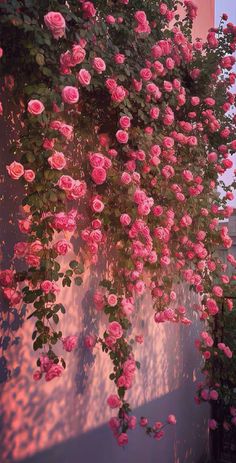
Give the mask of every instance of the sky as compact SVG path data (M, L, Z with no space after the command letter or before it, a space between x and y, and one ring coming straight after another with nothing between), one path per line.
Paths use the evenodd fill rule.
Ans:
M227 13L229 17L229 21L235 24L236 24L236 0L215 0L215 25L217 26L219 23L222 13ZM227 171L222 177L226 184L230 184L232 180L233 174L234 169L236 169L236 155L235 153L232 159L234 161L234 165L232 169L228 170ZM229 202L229 205L234 206L232 207L236 208L236 197L235 197L233 201ZM236 93L236 85L233 91ZM236 196L236 192L234 192L235 196ZM235 68L235 73L236 71L236 66Z

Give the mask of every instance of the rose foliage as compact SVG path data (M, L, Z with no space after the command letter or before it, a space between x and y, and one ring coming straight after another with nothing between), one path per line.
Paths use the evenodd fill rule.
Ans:
M22 126L20 138L14 148L15 160L7 165L7 171L14 181L19 179L26 186L23 202L25 215L19 222L19 229L27 238L14 246L14 266L1 272L2 289L11 309L22 302L33 305L35 327L32 335L34 351L44 349L38 360L34 378L48 381L63 374L65 362L53 349L57 342L67 351L72 351L78 342L74 335L64 337L56 325L66 308L60 301L60 286L82 285L85 258L93 266L107 254L112 255L108 275L94 295L94 308L107 314L107 328L101 336L97 333L86 337L85 344L92 349L97 343L111 359L113 367L110 377L116 391L107 398L108 405L118 413L109 423L120 446L128 443L127 430L135 427L136 420L126 399L126 391L132 387L139 364L134 358L133 342L143 343L142 335L131 338L132 319L136 300L148 290L152 293L155 323L170 322L190 325L186 307L176 303L176 285L182 281L198 294L201 301L197 309L202 321L212 320L219 310L218 304L230 282L223 278L225 268L215 253L219 244L229 248L232 244L226 228L218 229L219 219L228 218L233 212L226 202L233 197L232 186L221 185L225 193L223 199L218 196L219 175L232 167L231 154L236 150L235 117L231 110L235 103L235 97L230 88L235 82L233 53L236 47L236 27L223 15L219 28L209 30L206 40L192 39L191 30L198 10L191 0L93 0L43 0L39 2L10 0L0 2L0 64L5 94L20 108ZM60 257L71 251L71 238L75 231L82 241L81 251L65 272L61 270ZM141 418L140 424L150 436L160 440L166 423L175 424L175 417L171 414L164 425L161 421L149 426L147 418ZM25 271L16 271L16 262L19 258L25 262ZM220 275L221 283L216 287L213 280ZM6 116L7 109L1 105L1 113ZM185 16L178 16L182 5ZM229 264L236 265L233 257Z

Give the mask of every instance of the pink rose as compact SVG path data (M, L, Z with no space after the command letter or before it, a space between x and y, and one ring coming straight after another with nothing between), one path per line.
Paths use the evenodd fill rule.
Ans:
M72 65L74 66L79 64L84 61L86 54L85 50L84 49L81 45L77 44L74 44L72 48L72 56L71 61L72 59Z
M93 61L93 68L100 74L106 70L106 65L103 59L98 57L95 57Z
M149 113L151 118L155 120L159 117L159 115L160 111L158 107L153 107L151 108Z
M93 335L86 335L84 339L84 343L85 347L89 348L90 349L94 348L96 344L97 340L97 338Z
M61 152L55 151L48 159L48 163L50 164L51 168L58 170L62 170L66 165L66 160L64 154Z
M110 335L111 336L116 339L117 339L121 338L123 334L123 330L119 322L114 321L109 323L107 330Z
M81 69L77 75L77 77L81 85L86 86L90 84L91 78L91 74L85 69Z
M62 91L62 98L65 103L70 104L74 104L78 102L79 98L79 93L77 88L72 86L65 86Z
M20 292L13 288L5 287L4 287L2 291L3 291L3 295L7 298L10 304L13 305L13 306L18 304L22 300L22 296Z
M173 415L169 415L167 419L168 423L174 425L175 425L177 421L176 422L176 417Z
M131 121L129 117L127 116L122 116L119 121L119 123L122 129L126 129L130 127L131 123Z
M97 167L92 170L92 174L91 175L93 180L96 184L100 185L104 183L106 179L106 170L102 167Z
M128 444L128 435L125 433L121 433L117 438L117 442L119 446L123 446Z
M27 109L30 114L35 115L40 115L45 109L44 105L43 104L40 100L34 99L35 100L30 100L28 103Z
M66 191L71 191L73 189L74 183L74 179L71 177L67 175L62 175L59 180L58 183L59 188L60 188Z
M127 214L122 214L120 217L120 223L125 226L128 226L131 222L131 217Z
M146 13L143 11L137 11L134 16L137 22L141 24L145 24L147 20Z
M212 431L213 430L217 429L217 425L218 427L216 420L212 419L210 419L209 422L209 427Z
M116 295L114 294L109 294L108 298L107 299L109 305L113 307L117 305L118 300Z
M116 133L116 138L119 143L126 144L128 141L128 137L129 139L128 133L123 130L118 130Z
M61 376L64 370L62 366L55 364L53 364L50 369L46 372L45 376L45 380L48 381L50 381L55 378Z
M90 164L93 168L98 167L104 167L105 162L105 158L103 154L99 153L92 153L91 155L90 153L89 160Z
M97 197L95 197L92 201L92 210L95 212L99 213L103 211L104 207L104 203Z
M123 64L125 60L125 55L123 54L117 53L114 58L116 64Z
M0 102L0 116L4 115L3 114L3 108L1 100Z
M112 101L119 103L123 101L125 98L127 94L127 93L124 87L122 86L116 86L112 92L111 97Z
M145 417L141 417L140 419L140 423L139 421L141 427L146 427L148 424L148 419Z
M7 171L9 175L12 179L17 180L22 176L24 175L24 168L22 164L15 161L14 161L8 166L6 166Z
M119 397L115 394L113 394L109 396L107 400L107 403L111 409L119 408L121 405L121 401Z
M84 15L85 19L88 19L94 17L96 14L96 10L93 3L89 1L83 1L82 4L82 8Z
M71 251L72 246L71 245L66 239L64 239L57 241L53 246L56 251L59 255L66 255L66 254L70 249Z
M47 28L51 31L54 38L58 39L64 36L65 34L65 29L66 25L64 17L58 12L54 12L52 11L50 12L44 16L44 21Z
M73 351L76 346L78 341L78 337L76 336L67 336L66 338L62 338L63 348L65 351L69 352Z
M13 284L14 278L14 271L13 271L9 269L5 269L7 270L0 271L0 285L3 286L11 286Z
M46 280L42 282L40 286L42 290L45 294L50 294L48 293L52 292L53 288L53 283L51 281L47 280Z
M40 370L36 370L35 372L34 370L33 377L34 381L39 381L42 377L42 372Z
M28 169L24 171L24 177L26 181L30 183L34 181L35 177L35 172L33 171L34 170Z

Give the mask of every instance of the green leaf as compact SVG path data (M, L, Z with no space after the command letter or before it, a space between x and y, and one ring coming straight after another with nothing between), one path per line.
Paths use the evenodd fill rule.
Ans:
M75 284L78 286L80 286L83 282L82 278L80 277L76 277L74 280Z

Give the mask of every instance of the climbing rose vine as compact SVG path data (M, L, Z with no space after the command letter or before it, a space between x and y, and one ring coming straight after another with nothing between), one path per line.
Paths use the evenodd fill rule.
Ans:
M76 348L77 340L73 333L65 338L57 326L59 318L66 310L60 299L60 286L82 285L85 261L94 266L105 254L112 256L106 278L94 292L94 309L107 315L107 325L104 334L94 333L85 338L85 345L92 349L97 343L111 359L113 366L110 378L114 385L107 400L108 406L117 413L109 422L119 445L124 446L128 441L127 430L135 428L136 420L126 399L126 391L134 385L139 364L133 356L133 342L143 343L142 334L132 339L132 318L137 299L148 290L152 293L155 323L169 322L191 324L185 307L176 303L176 285L183 281L198 294L201 302L197 308L202 320L210 320L217 314L226 281L215 287L214 278L224 273L224 267L214 252L219 245L229 248L232 243L225 226L219 230L219 219L229 218L233 210L226 204L233 196L232 186L221 185L225 193L221 199L217 192L219 176L232 166L231 155L236 149L235 128L236 118L231 110L236 99L230 90L236 76L232 70L236 43L236 27L223 15L219 28L209 30L206 41L191 36L192 25L198 10L192 1L161 0L97 0L93 2L81 0L9 1L0 3L0 20L1 72L4 90L21 114L22 129L14 149L15 159L5 167L13 182L20 179L26 188L23 203L25 214L19 222L19 229L27 238L14 246L14 262L11 268L1 271L2 290L11 310L23 301L29 305L29 317L36 319L32 337L34 350L43 350L38 359L33 379L49 381L63 374L65 360L53 350L56 343L69 352ZM82 242L81 249L66 271L62 271L59 258L72 250L71 237L76 231ZM171 414L164 423L149 424L147 418L142 417L139 422L150 436L160 440L165 424L175 424L176 418ZM25 270L18 271L18 259L25 261ZM1 104L1 112L5 117L7 109ZM234 267L236 263L233 257L230 262Z

